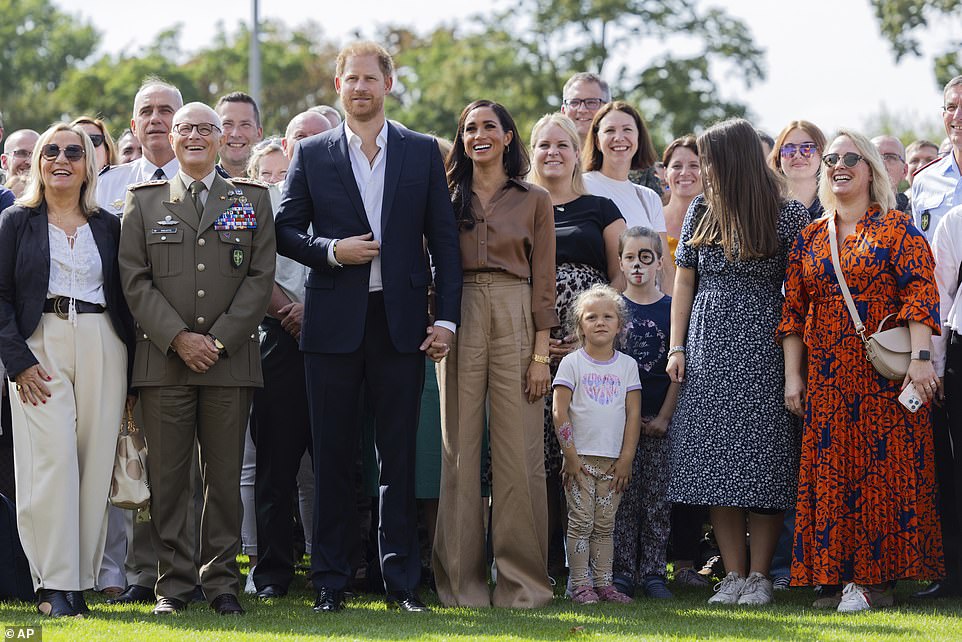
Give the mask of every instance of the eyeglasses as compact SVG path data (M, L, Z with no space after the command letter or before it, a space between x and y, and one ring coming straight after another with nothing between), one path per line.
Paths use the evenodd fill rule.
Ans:
M563 100L563 104L573 110L577 110L583 106L590 110L597 110L608 101L598 98L589 98L587 99L569 99Z
M846 167L851 168L855 166L859 161L863 160L863 156L853 152L848 152L841 156L836 153L827 154L823 156L822 160L825 165L829 167L834 167L839 163L840 159Z
M193 124L189 123L181 123L174 125L172 129L181 136L189 136L195 127L199 136L209 136L213 130L222 131L216 125L208 123Z
M32 151L25 149L17 149L10 151L11 155L17 158L22 159L27 159L32 157Z
M82 146L75 144L71 144L61 148L59 145L50 143L43 146L41 152L43 158L49 161L53 161L57 159L63 151L65 159L72 162L82 159L85 153Z
M882 155L883 161L887 162L902 163L906 162L902 157L895 153L886 153Z
M94 147L97 148L104 144L105 138L104 134L88 134Z
M781 158L790 158L795 155L796 151L803 158L807 159L812 157L818 149L817 145L812 142L797 144L785 144L781 146L780 151Z

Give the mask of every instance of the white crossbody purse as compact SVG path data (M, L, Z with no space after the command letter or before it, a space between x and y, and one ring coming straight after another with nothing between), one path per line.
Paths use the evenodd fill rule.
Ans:
M897 313L890 314L883 318L874 334L866 337L865 328L856 308L840 266L837 235L834 216L830 214L828 218L828 228L832 260L837 280L858 335L862 341L866 352L866 356L877 372L890 380L903 381L909 368L912 353L910 333L908 327L900 326L887 330L882 330L886 322Z

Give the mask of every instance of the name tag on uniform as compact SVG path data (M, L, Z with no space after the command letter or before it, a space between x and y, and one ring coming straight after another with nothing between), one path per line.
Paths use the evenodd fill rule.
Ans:
M151 231L152 234L170 234L177 233L179 229L171 227L173 228L152 228Z

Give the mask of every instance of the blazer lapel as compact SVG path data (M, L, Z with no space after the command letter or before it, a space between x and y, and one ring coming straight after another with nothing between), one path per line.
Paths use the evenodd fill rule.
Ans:
M388 138L384 186L381 217L381 228L382 234L387 228L388 219L393 210L392 206L401 170L404 160L406 139L402 132L388 121Z
M354 208L355 212L364 223L366 228L370 230L370 225L353 172L346 134L342 124L340 136L329 142L328 148L340 179Z
M42 257L36 272L36 283L43 285L43 295L45 299L48 288L50 272L50 252L47 208L45 200L36 208L32 210L32 214L29 222L31 233L37 244L32 250Z
M114 255L116 250L112 244L105 222L100 213L94 213L88 219L88 223L98 249L101 259L104 276L104 282L109 284L114 263Z
M199 225L199 218L194 207L189 194L178 175L168 181L169 185L170 201L164 201L165 208L172 214L172 219L182 222L186 224L196 231ZM158 220L146 221L146 225L149 226L156 224L160 224Z
M214 224L218 217L226 211L233 203L228 201L226 196L228 188L228 184L220 175L216 173L208 195L197 232L203 233L206 229Z

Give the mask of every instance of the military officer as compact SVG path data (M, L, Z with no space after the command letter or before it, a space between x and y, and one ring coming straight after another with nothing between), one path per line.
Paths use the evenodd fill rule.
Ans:
M912 195L911 200L915 222L931 243L938 223L942 216L954 206L962 204L962 184L960 180L960 165L962 165L962 75L949 80L944 89L943 96L942 115L946 133L952 145L951 152L919 169L912 184Z
M194 560L183 535L189 506L188 481L192 446L199 444L205 503L201 528L201 586L212 608L220 614L243 614L237 599L239 580L235 557L238 552L241 515L239 480L245 430L254 388L263 385L257 328L265 313L272 291L276 254L271 203L265 184L248 179L223 179L214 169L223 138L220 117L207 104L189 103L175 113L169 138L181 170L168 181L152 181L131 187L125 201L119 258L123 288L138 327L132 384L139 390L149 448L148 472L152 485L151 536L160 560L154 614L161 615L183 610L194 587Z
M128 186L150 180L160 180L173 179L180 167L169 140L173 115L183 104L180 91L175 87L158 79L147 79L135 96L132 118L130 122L131 131L141 145L143 154L139 159L125 164L109 166L102 171L98 179L97 201L100 206L108 211L118 215L122 213Z

